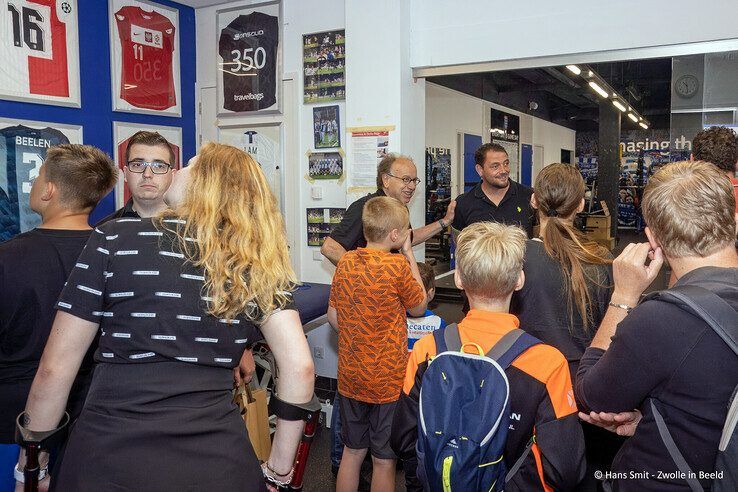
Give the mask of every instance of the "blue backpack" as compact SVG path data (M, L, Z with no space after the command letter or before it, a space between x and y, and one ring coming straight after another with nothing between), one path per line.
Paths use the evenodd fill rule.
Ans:
M418 476L427 491L502 491L506 481L517 471L531 447L533 439L525 451L508 473L503 457L509 425L510 406L508 380L504 371L520 354L541 341L519 329L509 332L485 355L477 344L469 343L462 345L456 323L434 332L437 356L431 360L422 378L419 402L417 451L418 461ZM478 354L463 353L463 347L474 346Z

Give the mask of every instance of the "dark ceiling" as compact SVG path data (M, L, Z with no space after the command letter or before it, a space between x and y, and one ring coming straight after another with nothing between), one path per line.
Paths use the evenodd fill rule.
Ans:
M447 76L429 77L428 81L562 125L578 131L594 131L598 130L599 104L601 98L595 94L582 78L573 75L564 66ZM653 129L669 128L670 117L672 58L644 60L593 64L588 65L594 70L650 122ZM639 128L627 118L622 118L622 130ZM531 103L537 103L537 109L531 109Z

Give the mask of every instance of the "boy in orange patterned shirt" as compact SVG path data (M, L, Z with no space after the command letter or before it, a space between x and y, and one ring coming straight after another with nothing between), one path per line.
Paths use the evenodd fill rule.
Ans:
M389 445L390 433L395 404L401 392L407 360L407 339L406 312L415 317L425 313L427 297L412 249L407 208L395 198L377 197L366 202L361 219L367 246L346 253L339 261L332 283L328 314L329 323L339 332L338 355L338 387L342 425L341 436L345 446L337 480L337 492L357 491L361 465L367 451L371 451L373 465L372 490L395 490L395 456ZM401 254L391 253L400 249Z

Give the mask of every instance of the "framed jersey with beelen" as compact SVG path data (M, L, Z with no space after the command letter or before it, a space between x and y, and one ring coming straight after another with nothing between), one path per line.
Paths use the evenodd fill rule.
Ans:
M80 81L77 0L7 0L0 3L0 95L0 99L73 107L80 107Z
M114 154L114 160L119 172L119 177L115 187L115 205L116 209L120 208L127 202L130 197L130 193L124 179L123 168L126 164L126 151L128 147L129 139L136 133L143 130L147 131L156 132L166 138L170 145L174 154L174 162L171 164L173 169L178 170L182 168L182 129L178 127L145 125L137 123L132 123L113 121L113 128Z
M30 230L41 224L41 217L30 208L30 193L33 182L38 176L48 149L55 145L64 144L79 144L83 143L82 127L78 125L0 118L0 242L6 241L16 235Z
M119 111L177 117L181 117L179 15L176 9L143 0L109 0L110 48L113 111Z
M272 1L240 7L224 9L217 12L216 31L217 54L216 59L218 116L257 114L278 114L282 113L281 100L282 64L281 33L282 29L282 6L280 1Z

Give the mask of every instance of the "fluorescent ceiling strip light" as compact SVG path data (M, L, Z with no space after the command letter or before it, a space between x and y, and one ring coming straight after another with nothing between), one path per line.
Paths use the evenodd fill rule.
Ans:
M567 65L566 68L571 72L576 75L580 75L581 74L581 70L578 66L574 65Z
M628 116L632 121L636 123L638 122L638 118L632 113L628 113Z
M602 97L604 98L608 98L609 96L608 92L606 91L594 81L589 81L589 86Z
M613 100L613 105L622 112L626 112L626 107L621 103L617 100Z
M638 124L644 129L648 129L648 125L642 122Z

